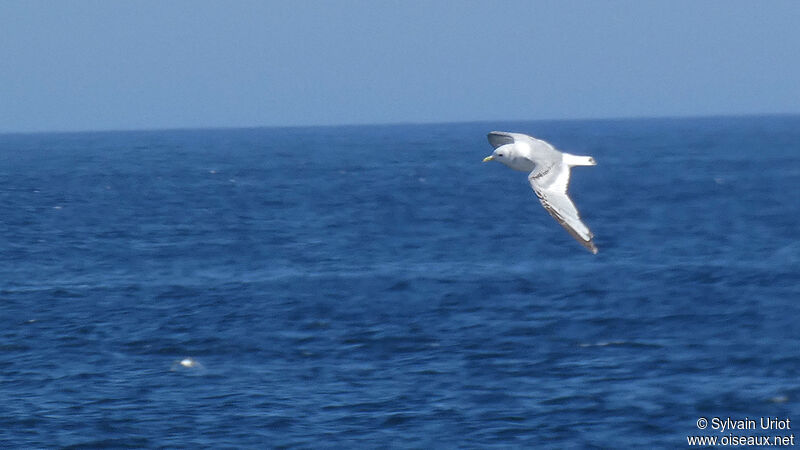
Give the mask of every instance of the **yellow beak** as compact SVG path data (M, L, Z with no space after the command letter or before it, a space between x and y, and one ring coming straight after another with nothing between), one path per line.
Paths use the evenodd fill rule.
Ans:
M483 162L488 162L494 160L494 156L492 155L490 155L483 159Z

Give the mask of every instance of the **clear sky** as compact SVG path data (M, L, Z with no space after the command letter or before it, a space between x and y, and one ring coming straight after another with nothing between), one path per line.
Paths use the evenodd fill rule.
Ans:
M533 1L368 1L48 1L7 0L0 3L0 132L194 127L310 125L704 115L800 113L800 1L680 1L614 0Z

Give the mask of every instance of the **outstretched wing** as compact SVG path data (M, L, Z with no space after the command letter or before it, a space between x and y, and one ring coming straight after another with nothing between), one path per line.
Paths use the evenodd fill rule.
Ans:
M512 133L502 132L497 131L493 131L488 134L488 139L490 143L495 149L503 145L510 144L514 143L515 139Z
M549 214L557 220L572 236L592 253L595 254L599 251L592 241L593 234L581 220L577 210L567 193L570 175L570 167L561 163L550 166L538 168L531 173L528 178L531 186L542 204Z

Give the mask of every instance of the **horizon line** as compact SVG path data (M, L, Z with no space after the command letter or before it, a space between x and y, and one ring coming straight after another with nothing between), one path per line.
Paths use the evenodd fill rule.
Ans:
M701 115L697 114L685 115L592 117L537 119L487 119L452 121L418 122L408 121L386 122L360 123L289 125L243 125L173 126L146 128L118 128L96 129L21 131L0 131L0 136L21 135L57 134L121 133L152 132L187 131L213 131L265 129L337 128L358 127L426 126L465 124L474 124L496 122L508 123L513 122L577 122L630 121L669 120L729 119L800 116L800 112L783 113L742 113Z

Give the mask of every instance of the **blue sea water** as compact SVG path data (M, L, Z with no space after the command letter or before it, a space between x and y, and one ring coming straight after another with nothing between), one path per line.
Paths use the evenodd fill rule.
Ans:
M0 135L0 447L413 448L684 448L700 417L800 419L800 116L161 131ZM601 252L594 257L573 240L541 207L522 173L480 160L492 151L484 135L494 129L529 133L574 154L593 155L598 166L574 168L570 191ZM197 362L191 368L179 364L185 357Z

